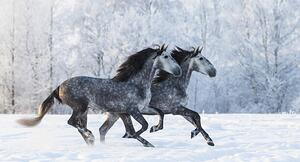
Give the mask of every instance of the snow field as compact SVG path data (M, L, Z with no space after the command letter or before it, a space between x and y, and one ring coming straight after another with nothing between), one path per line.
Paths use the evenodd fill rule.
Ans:
M67 121L70 115L46 115L42 122L36 127L28 128L18 125L15 121L20 118L34 116L32 115L0 115L0 121L2 128L0 131L0 161L30 161L34 162L41 161L59 161L63 162L70 161L131 162L150 162L154 161L173 162L198 162L202 161L209 162L300 162L300 115L281 114L275 115L241 114L205 114L200 116L202 117L202 125L214 141L216 146L212 147L207 145L201 134L190 140L190 132L194 129L192 125L179 116L167 115L165 121L164 130L153 133L149 133L149 128L142 136L154 145L156 148L144 148L138 141L131 139L125 139L121 138L124 133L124 128L120 119L107 134L105 143L100 143L98 129L104 120L104 115L88 115L88 127L94 134L96 138L95 146L88 147L76 129L68 125ZM149 123L149 127L157 123L157 116L145 116ZM135 128L137 129L141 127L135 122Z

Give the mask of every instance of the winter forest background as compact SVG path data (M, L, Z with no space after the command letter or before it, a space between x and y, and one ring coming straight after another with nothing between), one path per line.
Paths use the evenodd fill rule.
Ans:
M195 72L189 86L189 107L200 112L204 111L210 113L235 113L242 112L259 113L300 112L300 5L300 0L212 0L208 1L200 0L62 0L0 0L0 113L35 113L38 106L49 94L54 88L67 78L80 75L109 78L113 76L117 67L126 57L134 52L155 44L168 43L171 50L176 45L188 49L192 46L204 46L203 54L213 63L217 70L217 78L211 78ZM51 113L67 113L70 109L57 104Z

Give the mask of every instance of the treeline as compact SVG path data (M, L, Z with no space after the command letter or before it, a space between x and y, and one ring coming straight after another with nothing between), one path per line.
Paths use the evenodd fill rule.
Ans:
M34 113L38 106L48 95L52 90L64 80L73 76L82 75L108 78L113 76L117 67L124 58L136 51L154 44L168 43L171 50L175 45L188 49L194 46L204 46L204 54L215 66L217 70L217 77L212 79L200 74L193 74L189 88L189 107L200 112L204 111L211 113L218 112L222 113L243 112L268 113L300 111L300 63L299 48L300 2L295 0L288 1L276 0L259 1L237 0L214 0L210 1L194 0L189 1L181 0L172 1L168 0L103 0L64 1L52 0L43 1L29 0L1 0L0 5L1 12L0 17L0 113ZM66 113L69 109L56 106L51 113Z

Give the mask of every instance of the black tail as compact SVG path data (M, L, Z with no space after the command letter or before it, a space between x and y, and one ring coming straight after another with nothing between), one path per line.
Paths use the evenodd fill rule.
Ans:
M59 97L59 87L57 87L48 97L41 105L39 108L39 112L37 117L30 119L19 119L17 122L22 125L29 127L35 126L40 123L40 122L44 116L49 110L53 105L54 103L54 98L56 98L61 104L62 100Z

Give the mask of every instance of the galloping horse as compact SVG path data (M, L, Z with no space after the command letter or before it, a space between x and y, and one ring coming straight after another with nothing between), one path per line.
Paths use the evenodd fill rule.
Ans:
M191 51L184 50L178 47L171 52L172 56L182 68L182 73L181 77L172 77L166 72L162 70L158 70L155 75L151 89L152 97L148 108L142 110L142 114L149 115L154 115L158 113L160 116L159 124L155 126L151 127L150 132L154 132L163 129L163 120L164 114L182 115L182 116L197 128L191 132L191 138L195 137L200 131L209 146L214 146L213 140L209 136L201 126L200 117L198 113L183 106L183 104L187 102L187 95L186 91L193 71L199 72L205 75L212 77L216 77L216 70L212 64L201 54L202 50L198 48ZM108 117L100 129L100 136L103 141L107 132L118 119L118 114L114 113L109 113ZM127 132L123 137L130 137Z
M169 53L165 53L166 49L164 45L157 49L147 48L132 55L120 66L115 77L111 79L94 78L90 77L80 76L68 79L58 86L46 100L41 104L37 118L29 119L22 119L17 122L26 126L33 126L37 125L52 106L55 98L61 103L66 104L72 108L73 112L71 118L68 120L68 124L78 129L78 130L88 145L92 145L94 142L94 136L91 131L87 129L87 118L88 108L91 107L98 109L104 112L111 112L120 114L126 127L128 124L128 117L130 120L130 115L138 122L142 125L141 129L132 135L146 146L154 146L147 141L141 138L140 134L147 130L148 124L140 112L149 104L151 97L151 93L150 89L151 85L151 81L154 75L155 70L160 69L176 76L181 76L181 68Z

